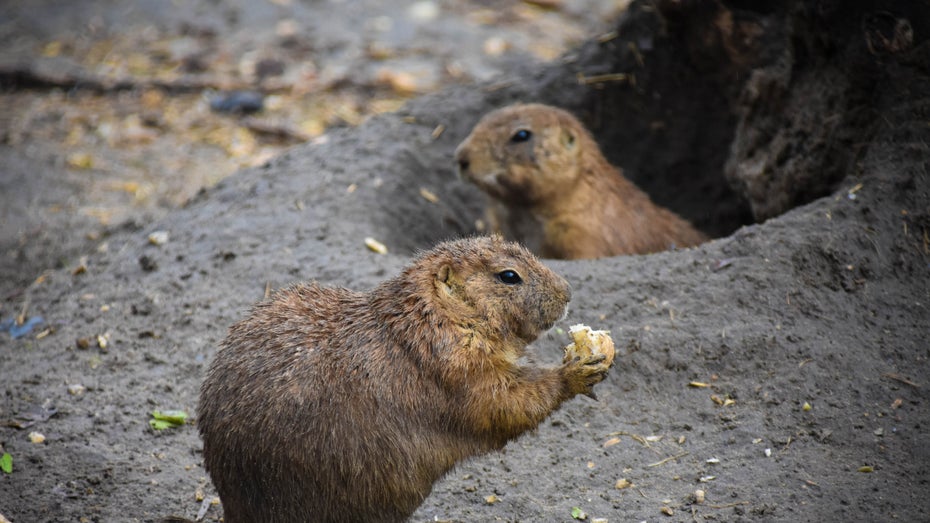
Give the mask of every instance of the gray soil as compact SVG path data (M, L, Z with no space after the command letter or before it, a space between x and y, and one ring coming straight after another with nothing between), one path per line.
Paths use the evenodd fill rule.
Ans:
M43 408L57 411L28 428L0 427L0 445L15 458L13 474L0 473L0 512L12 521L152 521L171 514L192 518L215 494L203 468L195 424L155 432L147 423L152 409L196 411L199 384L225 330L271 289L302 279L364 290L400 270L415 252L443 239L476 233L483 195L454 176L451 152L483 113L513 101L538 101L567 107L589 124L608 157L654 197L717 238L695 249L588 261L547 261L574 286L569 317L533 345L531 361L556 364L574 322L611 330L619 351L615 369L597 389L599 400L573 399L538 428L498 452L463 463L436 485L413 521L571 521L574 507L593 517L616 521L920 521L930 519L930 396L930 176L928 172L930 96L930 14L921 2L903 3L893 15L864 1L836 7L830 1L762 7L698 2L635 3L616 23L616 34L586 43L554 64L516 66L503 76L417 98L398 112L375 117L355 129L332 129L322 139L292 148L262 165L241 171L156 221L108 231L105 249L87 248L86 272L58 269L4 301L4 316L28 303L29 315L43 315L51 332L15 340L0 334L1 419L23 421ZM578 82L578 74L633 73L637 81ZM913 36L897 40L880 21L908 20ZM364 237L376 238L389 247L386 256L365 249ZM149 244L148 234L161 230L171 235L164 245ZM219 520L222 508L210 505L205 519ZM738 31L716 22L728 11ZM47 436L42 445L29 442L30 430ZM422 198L421 188L433 192L439 201Z

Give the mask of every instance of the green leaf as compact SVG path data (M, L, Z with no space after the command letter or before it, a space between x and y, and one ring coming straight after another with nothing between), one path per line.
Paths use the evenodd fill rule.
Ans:
M573 507L571 513L572 517L575 519L579 520L583 520L587 519L587 515L581 508L577 507Z
M155 430L163 430L169 428L176 427L179 425L163 420L157 420L153 419L149 420L150 426Z
M183 425L186 421L188 415L185 411L179 410L157 411L152 411L152 415L155 420L162 420L177 425Z
M161 430L181 426L186 422L188 415L185 411L178 410L156 411L151 412L153 419L149 420L150 426L155 430Z
M13 466L12 457L10 453L4 453L0 458L0 470L8 474L11 474L13 470Z

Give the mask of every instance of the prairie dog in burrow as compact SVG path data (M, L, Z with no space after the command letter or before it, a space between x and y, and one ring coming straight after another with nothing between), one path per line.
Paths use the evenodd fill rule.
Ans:
M549 258L573 259L649 253L697 245L709 239L689 223L671 211L654 204L648 195L627 179L605 159L593 137L573 115L561 109L540 104L516 104L487 113L455 151L455 160L460 176L474 183L491 198L487 214L491 229L504 235L507 239L521 242L538 255Z

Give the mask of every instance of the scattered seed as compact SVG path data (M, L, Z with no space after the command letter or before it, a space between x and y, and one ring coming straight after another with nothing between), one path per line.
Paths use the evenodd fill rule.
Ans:
M396 71L384 68L378 71L376 78L379 83L391 87L397 94L406 95L413 94L419 92L422 88L418 85L417 76L409 72L403 71Z
M485 502L489 505L493 505L499 501L499 498L495 495L491 495L487 496L484 498Z
M87 153L74 153L67 156L66 162L69 167L76 169L89 169L93 168L95 163L93 156Z
M767 448L763 450L766 457L771 457L772 453L772 452L771 448Z
M45 442L46 438L43 434L33 431L28 434L28 438L31 443L38 444Z
M615 485L615 488L618 489L622 490L623 489L630 488L634 485L633 484L625 478L618 479Z
M432 203L438 203L439 199L437 195L429 190L425 188L420 188L419 192L421 196L428 201Z
M806 412L812 410L812 407L810 403L805 401L802 407L802 410Z
M711 464L718 464L720 463L720 459L718 458L711 458L706 460L706 463Z
M370 237L366 237L364 240L365 245L372 251L381 254L386 254L388 251L387 247L382 243Z
M674 515L674 510L667 506L663 506L660 510L665 515L670 516Z
M716 478L716 476L709 475L711 476L703 476L699 478L699 481L703 483L715 480Z
M865 473L870 473L874 472L874 467L872 466L863 466L858 469L858 472Z
M622 440L618 437L614 437L609 439L602 444L603 448L607 448L617 444Z
M704 503L705 499L705 491L701 489L696 489L698 490L695 490L692 496L694 503L699 504L700 504Z
M148 242L153 245L159 246L163 245L169 241L169 235L168 231L162 231L164 230L152 232L148 237Z

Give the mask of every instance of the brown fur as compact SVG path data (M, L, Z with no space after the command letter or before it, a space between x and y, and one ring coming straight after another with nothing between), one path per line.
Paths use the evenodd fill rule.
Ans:
M198 422L204 443L204 461L224 505L225 522L401 521L407 518L430 492L433 484L460 460L503 447L510 440L535 427L566 400L589 391L608 372L602 356L566 362L555 368L522 367L516 363L527 345L562 317L570 299L570 286L522 247L495 237L446 242L421 255L398 276L365 293L298 283L257 305L247 318L231 327L202 385ZM506 285L496 276L507 268L520 274L523 283Z
M655 205L646 194L629 181L603 157L596 142L580 122L565 110L539 104L518 104L494 111L484 116L455 152L460 175L474 183L491 197L488 213L491 228L510 239L519 241L541 256L567 259L590 258L627 254L645 254L677 247L693 246L706 241L707 237L671 211ZM512 140L519 129L532 132L529 140L518 142Z

